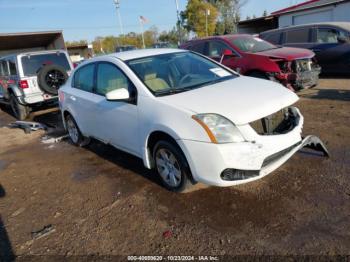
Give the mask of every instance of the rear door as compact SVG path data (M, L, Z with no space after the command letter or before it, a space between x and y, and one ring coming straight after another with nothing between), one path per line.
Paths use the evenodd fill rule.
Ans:
M95 63L90 63L83 66L77 70L74 74L72 81L72 88L65 88L65 98L69 112L72 114L80 129L85 136L91 136L95 137L94 131L96 124L96 119L93 111L95 107L96 98L93 92L95 84Z
M3 97L7 98L7 92L8 84L7 82L9 74L9 70L7 60L0 60L0 99L4 98Z

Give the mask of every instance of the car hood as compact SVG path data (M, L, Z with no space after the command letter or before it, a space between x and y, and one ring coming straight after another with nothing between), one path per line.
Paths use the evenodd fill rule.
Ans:
M243 125L274 113L283 108L291 105L298 100L298 96L286 88L279 84L271 81L241 76L233 79L185 92L157 98L167 104L191 111L193 114L206 113L213 113L221 115L229 119L236 125Z
M298 48L286 47L280 47L282 48L278 48L254 53L255 54L260 55L277 58L282 58L290 61L292 60L304 58L310 58L314 56L315 54L311 51L307 49Z

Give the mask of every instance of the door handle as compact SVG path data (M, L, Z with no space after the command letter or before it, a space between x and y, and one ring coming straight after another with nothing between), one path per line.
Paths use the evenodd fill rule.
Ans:
M76 97L72 96L70 96L70 99L74 101L76 101Z

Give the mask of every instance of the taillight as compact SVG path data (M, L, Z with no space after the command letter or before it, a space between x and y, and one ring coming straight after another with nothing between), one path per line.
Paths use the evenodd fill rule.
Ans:
M59 101L62 102L64 101L64 93L59 91Z
M26 80L20 80L19 83L20 88L25 89L25 88L29 88L28 81Z

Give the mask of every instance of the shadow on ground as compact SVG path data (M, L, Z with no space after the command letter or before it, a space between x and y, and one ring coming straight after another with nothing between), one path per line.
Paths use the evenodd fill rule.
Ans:
M153 171L145 168L141 159L122 151L117 149L113 146L104 144L96 140L92 140L90 144L84 148L97 155L100 158L104 159L110 162L117 167L130 171L160 186L161 183L156 175L154 175Z
M331 100L346 101L350 101L350 92L349 90L331 89L316 89L314 90L318 92L314 92L309 94L301 95L304 97L312 99L326 99Z
M12 248L7 232L3 223L1 215L0 216L0 261L4 261L5 262L14 260L15 256L13 252ZM6 194L4 189L0 184L0 198L5 197Z

